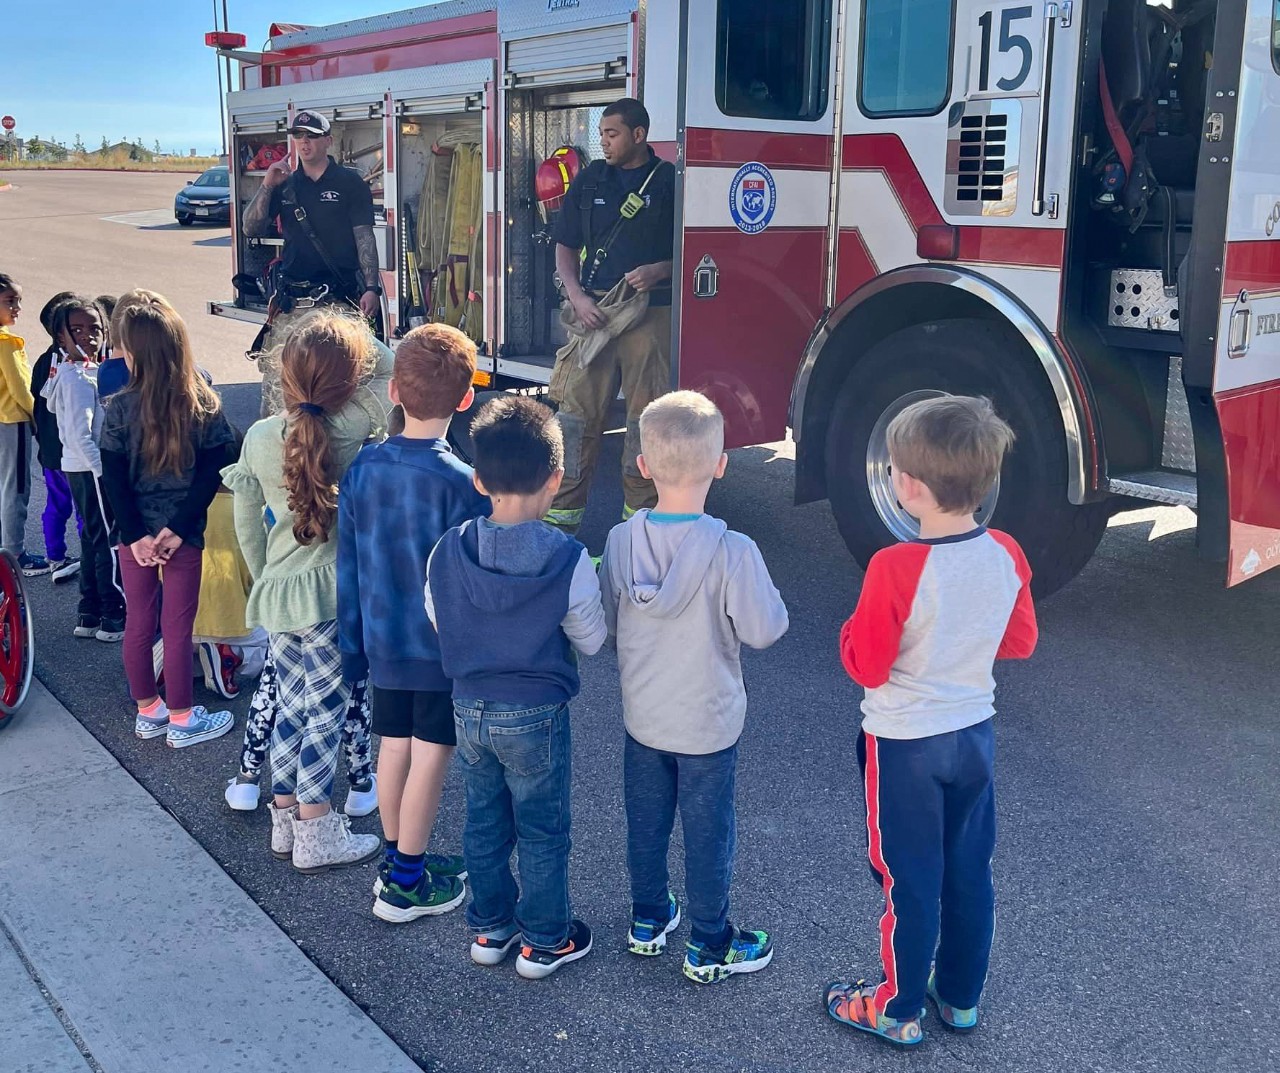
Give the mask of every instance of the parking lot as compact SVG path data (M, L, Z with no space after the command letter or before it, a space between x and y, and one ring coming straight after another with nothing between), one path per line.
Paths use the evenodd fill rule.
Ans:
M873 974L879 899L863 863L863 815L853 750L860 694L837 661L837 630L856 602L861 575L843 548L825 504L791 507L792 459L787 443L735 451L708 508L757 540L791 612L791 631L773 649L744 657L750 703L739 778L735 921L775 933L778 953L766 973L700 989L680 977L677 951L643 962L623 952L628 909L621 796L621 720L615 658L606 652L583 665L584 692L573 708L575 821L571 882L576 911L597 929L594 954L542 984L470 964L461 912L396 928L370 916L372 868L307 879L269 857L267 813L230 813L220 793L235 768L239 734L181 753L136 738L117 648L72 638L75 588L34 580L38 676L319 965L426 1069L467 1071L870 1070L1130 1071L1263 1073L1280 1067L1280 1015L1272 966L1279 961L1280 727L1276 667L1280 570L1228 592L1219 569L1195 559L1193 517L1183 509L1153 509L1116 518L1095 559L1073 583L1040 606L1041 646L1032 661L998 667L999 819L997 936L981 1031L965 1038L944 1034L931 1014L926 1045L904 1056L828 1020L820 996L828 979ZM166 292L188 319L201 361L212 371L232 419L244 427L257 413L256 371L243 357L253 328L204 315L204 300L229 297L230 253L226 228L180 228L170 218L176 176L23 172L0 197L1 265L27 288L23 329L33 358L44 344L35 314L52 292L66 288L117 293L137 284ZM596 554L621 506L616 469L622 437L611 436L582 537ZM434 848L457 848L464 816L458 779L447 786ZM246 979L246 1002L264 1002L287 981ZM33 497L28 540L38 549L40 506ZM354 826L377 831L376 815ZM243 717L248 691L233 706Z

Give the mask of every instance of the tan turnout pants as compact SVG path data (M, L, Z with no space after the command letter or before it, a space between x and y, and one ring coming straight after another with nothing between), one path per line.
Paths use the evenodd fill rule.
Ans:
M608 343L586 368L579 368L575 359L557 361L550 384L550 396L558 405L565 446L565 474L561 489L545 520L573 534L583 520L606 417L620 387L626 403L627 423L621 466L624 495L624 520L639 509L656 505L658 495L652 483L641 476L635 460L640 451L639 416L647 404L671 389L672 309L668 307L650 307L634 327Z

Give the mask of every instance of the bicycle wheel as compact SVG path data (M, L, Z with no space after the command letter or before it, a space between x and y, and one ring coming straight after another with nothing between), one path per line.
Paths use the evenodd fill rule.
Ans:
M16 557L8 551L0 552L0 726L4 725L23 703L28 695L34 665L34 641L29 604L26 595L21 571Z

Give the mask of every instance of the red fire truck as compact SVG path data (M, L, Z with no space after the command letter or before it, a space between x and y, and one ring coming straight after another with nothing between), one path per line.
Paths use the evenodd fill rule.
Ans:
M1280 563L1280 11L1268 0L453 0L327 27L276 27L261 53L219 45L241 64L241 88L227 96L236 200L242 206L256 189L259 153L279 151L290 114L304 106L330 115L341 155L367 171L377 200L387 324L393 336L418 317L446 316L464 324L482 344L481 378L496 387L545 383L561 339L552 250L534 192L535 170L564 146L594 157L602 108L622 94L642 97L653 117L652 143L678 166L674 383L706 391L726 413L731 447L795 437L795 501L829 500L845 542L860 561L915 529L891 493L883 429L908 402L944 392L988 394L1015 428L1019 441L982 515L1024 543L1043 593L1062 585L1088 561L1115 511L1156 502L1196 508L1200 554L1224 562L1231 585ZM236 271L254 276L275 256L273 241L235 236ZM260 320L263 300L245 292L212 312ZM474 187L449 186L458 145L469 146Z

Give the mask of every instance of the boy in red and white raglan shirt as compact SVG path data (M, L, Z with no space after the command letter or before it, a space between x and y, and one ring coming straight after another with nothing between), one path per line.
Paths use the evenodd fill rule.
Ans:
M974 512L995 484L1014 435L986 399L946 396L914 403L897 416L886 430L894 491L903 508L920 522L920 538L881 550L869 563L857 608L840 633L841 660L851 677L864 687L865 789L870 860L883 885L886 907L879 924L883 980L877 985L832 983L824 996L831 1017L904 1046L921 1043L926 994L949 1029L972 1030L987 970L994 925L994 898L991 863L995 842L993 661L1000 658L1029 658L1039 634L1030 592L1030 570L1021 548L1009 535L975 524Z

